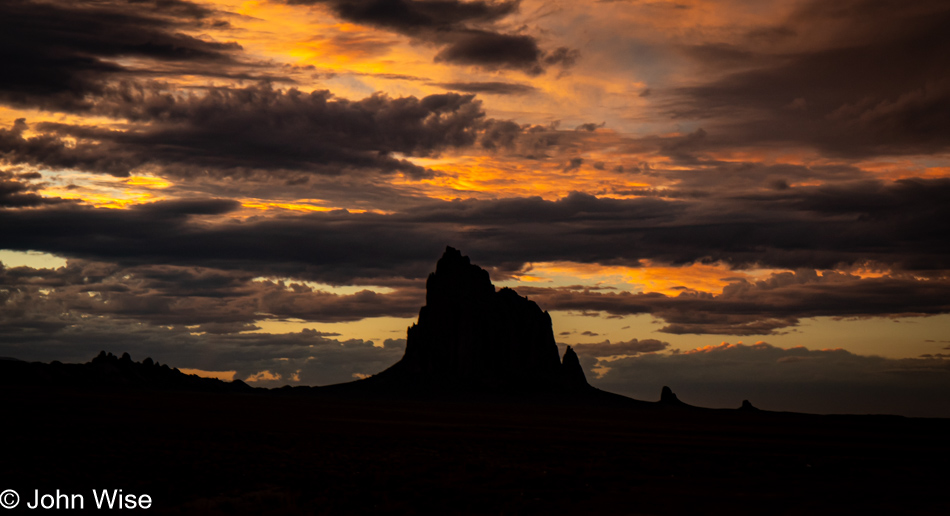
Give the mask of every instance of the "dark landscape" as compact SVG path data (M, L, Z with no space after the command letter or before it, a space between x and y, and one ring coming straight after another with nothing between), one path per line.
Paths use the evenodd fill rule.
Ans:
M950 506L945 494L949 420L876 415L860 416L816 415L763 411L747 403L736 409L705 409L684 404L666 387L657 401L638 401L590 387L572 349L559 360L548 314L510 289L494 290L486 272L449 247L427 283L427 303L410 332L405 357L386 371L361 381L324 387L253 388L241 381L227 382L187 375L167 365L104 352L87 364L31 363L9 359L0 361L6 435L0 478L26 502L35 493L85 493L88 510L91 489L120 489L127 494L148 494L153 502L148 512L169 514L946 514Z

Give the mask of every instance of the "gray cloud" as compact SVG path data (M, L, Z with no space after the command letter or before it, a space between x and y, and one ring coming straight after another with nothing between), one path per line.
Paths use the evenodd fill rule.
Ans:
M89 108L87 96L101 93L109 81L139 75L145 72L119 63L121 58L142 58L158 62L173 62L185 65L178 71L197 75L222 74L222 67L237 64L235 55L242 49L236 43L207 41L183 34L183 30L214 26L226 26L226 22L206 7L183 0L128 2L110 1L51 1L9 0L0 4L0 56L6 69L0 80L0 102L20 106L77 111Z
M536 91L536 88L527 84L500 82L455 82L451 83L437 83L434 85L451 90L469 93L499 95L524 95Z
M401 287L390 293L381 294L366 289L346 295L322 291L301 283L256 279L252 273L166 265L122 267L113 264L72 260L67 266L56 269L0 268L0 282L4 303L0 311L0 320L10 327L49 322L51 314L69 313L86 316L129 319L157 326L189 326L196 333L225 334L253 329L253 322L264 320L300 319L312 322L340 322L380 316L410 317L416 314L425 297L421 286Z
M824 269L872 263L888 268L926 275L950 268L946 235L948 179L861 183L843 186L799 188L730 199L730 210L722 210L722 200L605 199L577 193L553 202L535 198L420 203L389 215L334 212L262 218L216 223L160 203L119 212L70 205L52 206L41 209L0 211L0 225L7 249L38 250L76 257L134 264L169 263L251 271L261 274L344 283L360 277L424 277L446 244L455 246L500 273L515 271L528 262L565 260L578 262L638 266L643 259L672 264L721 261L736 267L752 265L794 269ZM227 208L220 200L213 209Z
M411 280L426 277L445 242L458 241L498 278L520 269L526 261L570 261L638 266L641 258L655 259L664 249L640 245L619 249L604 229L623 220L618 230L635 236L638 216L647 216L644 225L674 228L676 219L687 215L677 211L661 214L671 203L653 200L621 201L581 197L552 203L538 200L439 203L393 215L333 213L210 224L205 216L233 209L233 202L217 200L154 203L123 212L74 207L0 212L0 223L11 247L52 252L107 262L93 267L103 279L85 270L38 274L51 282L72 288L70 302L83 302L72 307L92 313L139 318L159 324L253 323L257 313L319 321L353 320L378 315L409 316L417 309L422 296ZM717 295L685 290L675 297L657 293L636 294L580 287L523 287L519 289L547 309L627 315L648 313L667 322L661 331L677 334L695 333L741 335L770 334L796 325L802 317L857 317L924 316L950 312L950 284L940 268L903 271L899 265L910 262L903 253L921 254L911 246L910 228L893 227L898 242L889 253L856 254L856 266L887 256L878 265L896 267L887 276L864 278L841 272L816 273L815 267L777 274L760 281L734 280ZM314 292L309 286L249 281L259 275L308 279L332 283L391 284L397 291L390 294L359 293L345 296ZM836 219L842 209L881 210L867 221L878 232L885 231L893 204L871 202L849 208L832 201L806 204L805 211L815 213L824 205ZM582 235L597 227L605 239L589 238L581 248L563 241L566 226ZM696 246L693 260L701 260L711 249ZM892 217L914 223L906 210L897 210ZM7 270L10 285L17 285L22 274ZM805 252L791 252L785 259L812 258ZM916 237L926 246L932 228ZM768 264L769 252L762 252L757 263ZM310 241L299 241L298 234L310 234ZM95 298L76 294L97 291ZM186 267L207 267L200 273ZM929 214L923 199L918 206Z
M39 174L0 169L0 208L18 208L35 207L66 202L61 199L45 197L34 192L40 186L30 181L38 178Z
M569 310L585 312L598 311L616 315L651 314L667 322L659 331L675 334L763 335L796 325L801 318L826 316L837 317L916 316L932 315L950 312L950 282L945 278L925 280L916 279L911 275L875 278L860 278L846 273L826 272L821 277L813 270L804 270L793 273L777 273L764 280L753 282L742 280L732 282L718 295L687 291L673 297L658 293L600 292L586 289L521 287L522 291L546 309Z
M941 64L950 47L944 35L950 19L950 7L938 0L909 3L892 0L850 0L831 4L818 1L806 2L782 25L751 32L744 41L728 45L705 44L687 49L687 53L715 71L713 80L703 85L681 88L669 108L675 117L715 119L705 128L716 137L709 144L715 147L779 142L811 146L836 157L927 153L945 151L950 143L945 127L950 123L950 71Z
M627 356L661 351L669 347L669 343L653 339L645 339L639 340L635 338L627 341L612 343L608 340L598 343L586 343L576 344L571 347L580 355L585 355L594 357Z
M533 75L543 73L545 66L571 67L580 55L576 50L561 47L547 53L541 49L535 37L523 34L502 32L496 27L497 23L517 11L520 2L516 0L495 2L485 1L464 2L455 0L436 1L420 0L288 0L289 4L326 5L336 16L351 22L375 27L405 35L415 40L435 45L441 49L434 60L453 64L472 65L490 69L504 68L520 70Z
M0 155L10 162L85 170L123 176L135 168L149 164L164 166L168 172L188 175L216 171L227 173L253 169L306 171L337 176L346 168L391 172L396 170L415 175L425 174L425 170L393 155L431 156L446 148L473 145L483 114L480 104L470 95L447 94L393 99L379 94L355 102L336 98L328 91L315 91L309 94L294 90L275 90L265 85L238 89L214 87L201 96L178 97L142 88L110 103L104 100L97 110L143 123L124 131L54 123L37 124L38 136L25 137L26 122L19 119L11 129L0 129Z

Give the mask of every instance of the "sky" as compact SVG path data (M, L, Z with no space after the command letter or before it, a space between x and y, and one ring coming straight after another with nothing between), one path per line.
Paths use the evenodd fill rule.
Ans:
M0 9L0 316L0 357L84 363L103 350L157 360L193 373L267 386L334 384L375 374L398 360L425 296L425 279L448 244L488 271L497 287L510 286L551 313L559 347L575 346L593 386L652 401L667 384L688 404L737 408L743 399L770 410L950 417L950 79L950 5L941 0L504 1L416 0L5 0Z

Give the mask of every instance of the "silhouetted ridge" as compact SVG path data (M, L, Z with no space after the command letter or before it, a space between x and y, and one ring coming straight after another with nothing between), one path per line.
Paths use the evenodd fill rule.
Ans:
M7 361L0 363L0 384L11 385L85 387L114 389L118 388L218 392L240 392L253 390L250 386L238 380L230 382L184 374L176 368L154 362L151 358L146 358L142 363L134 362L129 354L125 352L121 357L102 351L89 362L84 364L64 364L57 361L47 364L37 362Z
M487 272L471 262L456 249L448 247L427 280L426 305L421 308L418 321L408 329L405 355L397 364L376 376L376 382L384 382L390 385L425 385L448 389L503 391L562 391L589 388L574 350L569 350L562 366L554 336L550 316L535 303L506 287L496 291Z

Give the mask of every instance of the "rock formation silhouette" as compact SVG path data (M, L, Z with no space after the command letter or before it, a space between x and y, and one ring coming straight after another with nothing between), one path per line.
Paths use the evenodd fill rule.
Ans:
M661 405L672 406L686 406L688 405L678 399L677 395L673 392L671 388L667 386L663 386L661 390L661 396L659 402Z
M754 412L759 410L757 407L753 406L749 400L743 400L739 410L744 411L749 411Z
M448 246L427 281L426 305L421 308L418 321L408 329L406 350L402 360L365 383L468 391L521 393L526 392L577 392L591 389L575 352L568 347L562 362L559 358L550 316L535 303L507 288L496 290L485 270L471 263L470 259L454 248Z

